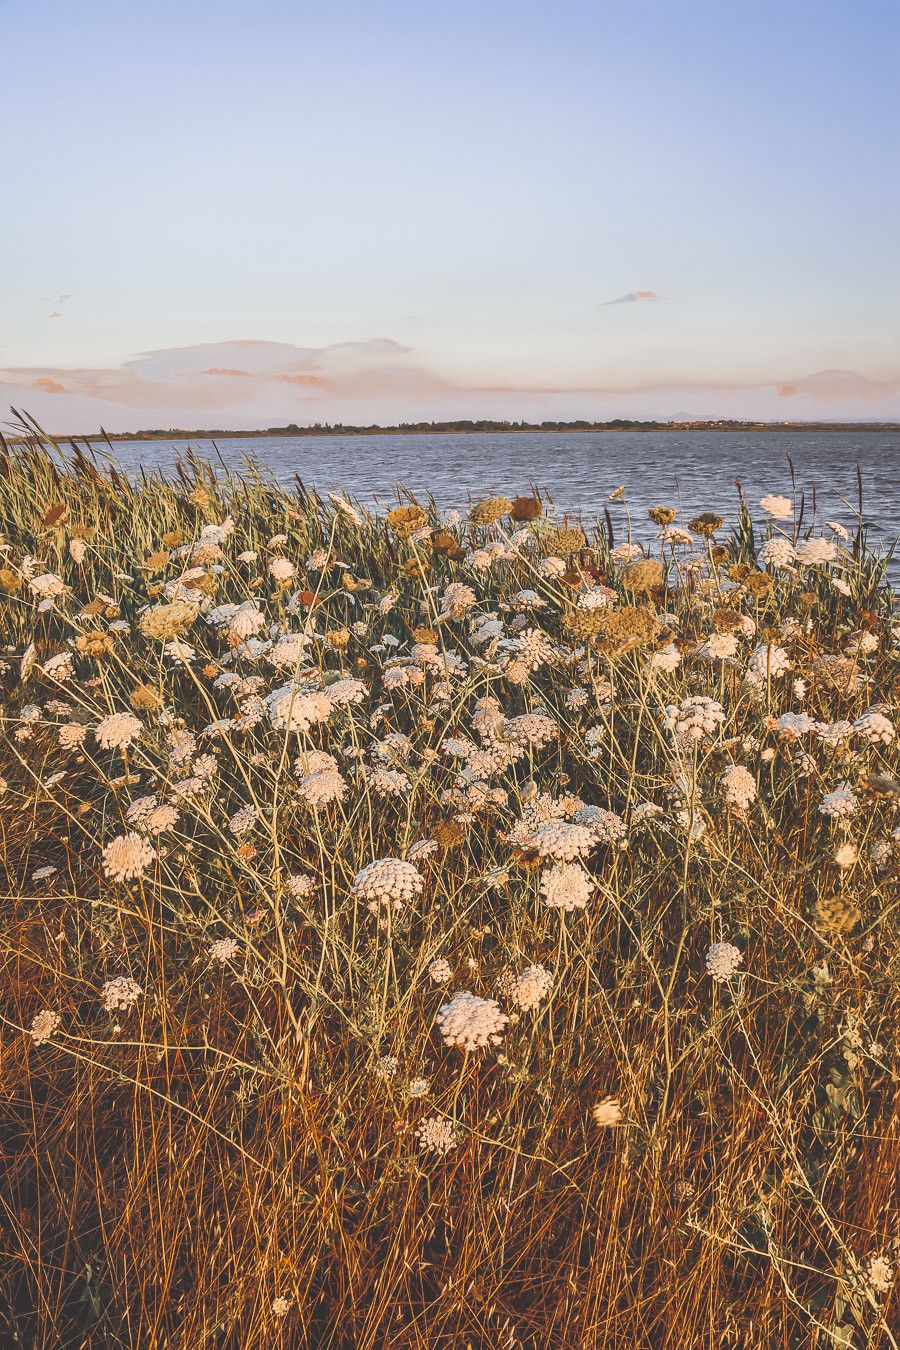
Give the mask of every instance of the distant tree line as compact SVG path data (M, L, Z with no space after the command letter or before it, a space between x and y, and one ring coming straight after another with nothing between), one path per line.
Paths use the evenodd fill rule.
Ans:
M295 424L248 430L152 428L128 433L102 433L98 436L81 436L80 440L178 440L275 437L395 435L543 432L706 431L795 431L900 430L900 424L860 422L766 422L731 419L686 421L643 420L616 418L605 421L576 420L566 421L546 420L539 422L493 420L493 419L409 422L390 425L371 424L317 423L306 426Z

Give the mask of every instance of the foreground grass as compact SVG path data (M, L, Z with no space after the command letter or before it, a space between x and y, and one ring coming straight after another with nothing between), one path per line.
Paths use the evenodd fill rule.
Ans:
M256 467L229 478L188 457L174 483L124 477L34 436L0 461L0 622L5 646L0 757L2 1029L0 1328L5 1343L28 1346L681 1347L895 1346L896 1221L897 783L893 724L898 642L882 565L864 543L791 518L727 533L710 513L684 524L659 511L650 557L603 531L551 519L535 498L481 503L462 521L409 502L377 520L354 504L276 488Z

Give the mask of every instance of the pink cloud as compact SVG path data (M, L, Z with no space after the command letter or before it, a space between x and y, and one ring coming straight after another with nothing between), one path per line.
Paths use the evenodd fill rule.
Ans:
M647 301L660 301L665 298L655 291L647 289L639 289L624 294L621 296L604 303L604 307Z
M471 417L533 418L722 416L784 418L784 399L795 401L790 416L888 419L900 415L900 380L877 381L849 371L825 371L755 382L636 378L632 381L574 380L569 384L453 379L442 373L413 349L384 337L315 347L250 339L150 351L110 368L12 367L0 370L0 401L25 409L56 431L94 431L101 424L112 430L142 427L250 427L312 421L383 422Z

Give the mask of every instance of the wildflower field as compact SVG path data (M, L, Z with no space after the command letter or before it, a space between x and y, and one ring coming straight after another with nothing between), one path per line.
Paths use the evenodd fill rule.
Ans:
M175 477L125 477L104 460L33 434L0 454L0 894L0 1041L0 1342L27 1347L491 1347L897 1347L897 1284L898 775L895 730L899 636L885 570L864 536L824 522L799 497L698 504L693 518L660 504L633 543L626 491L598 524L558 516L536 495L484 498L463 515L405 495L377 515L347 499L277 486L256 465L232 474L187 455Z

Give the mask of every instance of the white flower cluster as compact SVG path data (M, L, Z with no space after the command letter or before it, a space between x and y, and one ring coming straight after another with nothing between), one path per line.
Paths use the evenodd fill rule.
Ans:
M531 834L529 843L541 856L569 862L584 857L595 848L597 840L593 829L584 825L562 820L552 820L538 826Z
M49 1010L43 1010L34 1016L29 1034L36 1047L48 1043L60 1024L61 1019L59 1013Z
M450 1046L459 1046L467 1052L498 1044L509 1020L495 1000L482 998L467 991L462 991L440 1008L436 1020L445 1043Z
M740 812L746 812L757 797L757 787L755 778L745 766L739 765L730 765L723 771L721 779L726 800L729 806Z
M300 899L307 898L313 894L316 884L314 878L305 873L296 873L288 876L285 882L285 890L294 899Z
M416 1128L415 1132L421 1151L434 1153L443 1157L457 1146L456 1130L452 1122L438 1116L433 1116L422 1120Z
M552 985L553 979L552 973L541 964L532 964L519 974L510 969L504 971L500 980L501 991L508 1000L523 1010L533 1009L546 997Z
M221 964L225 964L236 956L239 950L238 941L232 938L222 938L212 942L209 949L209 955L211 959Z
M844 819L854 814L858 809L859 801L849 784L843 783L836 789L826 794L822 799L818 807L819 812L830 819Z
M352 886L353 894L366 901L370 910L376 910L380 904L388 904L398 911L420 894L424 886L424 879L412 863L396 858L388 858L373 861L363 868L356 876Z
M817 565L833 561L837 555L837 549L834 542L823 537L813 537L799 544L796 549L797 560L808 566Z
M452 971L449 962L443 958L437 958L428 965L428 972L435 983L439 985L443 985L448 983L452 976Z
M477 597L475 591L468 585L458 582L452 582L445 589L441 598L441 615L449 617L459 617L477 603Z
M707 972L716 983L723 983L729 981L737 972L743 960L743 954L734 944L727 942L717 942L710 946L706 955L706 964Z
M598 843L607 844L617 843L625 839L627 832L625 821L616 813L598 806L584 805L577 810L574 818L576 823L589 829Z
M747 667L746 678L749 684L759 687L765 684L766 680L780 678L790 670L791 664L786 652L783 648L772 644L761 644L752 653Z
M724 709L720 703L706 696L696 695L683 700L679 706L668 705L666 709L665 729L671 733L676 741L697 742L714 735L717 727L725 721Z
M540 890L548 907L560 909L568 912L586 907L594 891L594 882L592 877L580 863L558 862L542 871L540 881Z
M790 540L780 536L775 536L766 541L761 551L762 559L766 564L777 568L788 566L796 559L796 551Z
M156 856L152 847L141 835L135 832L128 832L123 835L117 836L104 847L102 854L103 871L106 876L116 881L122 882L140 877L152 864Z
M853 729L871 744L891 745L895 738L895 728L891 720L883 714L875 710L869 710L858 718L853 724Z
M127 748L140 734L143 728L140 719L127 712L118 712L107 716L96 726L94 735L103 749L120 748Z
M259 819L258 809L253 804L248 804L238 810L229 820L228 827L232 834L239 837L253 830Z
M769 494L760 500L760 506L776 520L789 520L793 513L793 505L791 499L783 495Z
M324 691L306 689L293 683L289 683L272 692L266 699L270 721L275 729L303 732L308 731L312 725L326 721L334 708L329 694Z
M136 1004L143 991L140 985L131 977L119 976L105 983L101 991L101 1001L106 1012L126 1011Z

